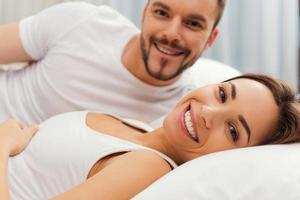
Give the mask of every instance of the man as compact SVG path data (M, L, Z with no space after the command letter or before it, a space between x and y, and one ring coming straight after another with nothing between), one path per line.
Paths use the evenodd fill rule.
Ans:
M151 121L165 114L178 100L186 92L187 86L182 80L182 72L193 64L200 56L202 52L212 44L218 33L216 26L221 18L226 0L148 0L143 14L141 31L117 12L106 6L96 6L85 3L67 3L54 6L34 16L25 19L18 23L7 24L0 27L0 63L23 62L29 62L28 66L19 71L0 72L0 88L1 92L0 105L0 120L12 117L30 123L38 123L53 115L64 112L79 110L97 110L146 121ZM148 118L139 118L147 113Z

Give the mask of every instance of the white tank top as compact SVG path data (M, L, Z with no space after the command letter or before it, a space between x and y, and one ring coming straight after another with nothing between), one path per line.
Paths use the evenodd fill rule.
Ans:
M93 130L86 125L86 118L88 111L76 112L58 115L48 120L41 124L38 132L34 137L26 149L19 155L9 159L9 167L8 171L9 187L11 194L13 200L40 200L48 199L62 193L79 184L85 181L91 168L98 160L114 153L132 151L142 149L147 149L155 152L166 160L174 168L178 165L165 155L155 150L112 136L106 134L102 134ZM125 122L142 129L148 131L152 128L138 121L124 119Z

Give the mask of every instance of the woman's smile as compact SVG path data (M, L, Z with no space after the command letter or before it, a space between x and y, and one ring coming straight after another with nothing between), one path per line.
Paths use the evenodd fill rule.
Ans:
M195 121L193 116L193 112L191 108L191 104L190 104L181 112L180 117L180 123L182 131L183 132L185 136L187 136L191 139L196 142L199 142L199 140L196 128Z

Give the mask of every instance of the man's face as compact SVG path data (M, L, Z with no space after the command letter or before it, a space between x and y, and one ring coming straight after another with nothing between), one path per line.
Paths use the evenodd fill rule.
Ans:
M150 0L145 8L142 25L141 43L141 47L143 59L147 71L154 79L165 81L175 78L179 75L186 69L192 65L201 56L202 52L212 44L217 34L217 30L213 28L217 13L217 0Z

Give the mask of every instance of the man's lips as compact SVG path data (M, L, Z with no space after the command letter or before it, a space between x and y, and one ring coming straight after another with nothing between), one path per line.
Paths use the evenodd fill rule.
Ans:
M164 45L161 45L155 42L154 41L154 46L155 46L157 50L163 54L170 56L180 56L186 53L184 52L186 51L181 50L168 47Z

